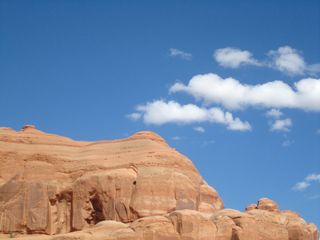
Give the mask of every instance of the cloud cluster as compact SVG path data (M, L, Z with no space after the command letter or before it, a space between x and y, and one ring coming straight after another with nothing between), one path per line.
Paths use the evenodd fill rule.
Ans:
M295 184L292 189L298 191L302 191L309 187L310 186L312 182L316 182L320 183L320 174L311 174L309 175L302 181Z
M253 107L276 108L294 108L313 111L320 111L320 79L310 78L303 79L294 83L294 87L289 86L287 83L278 80L254 85L244 84L233 78L228 78L224 79L216 74L210 73L209 74L197 75L192 78L187 85L180 83L175 83L170 89L170 93L185 92L193 96L197 99L203 101L207 104L219 104L228 109L241 109L252 106Z
M271 110L267 111L266 116L272 119L270 129L272 131L286 131L286 132L290 131L290 127L292 126L292 120L289 118L281 119L279 118L283 116L283 113L278 109L269 109ZM283 144L284 146L288 146L290 143L290 141L285 141Z
M272 68L291 76L296 75L302 75L307 74L314 75L320 72L320 63L310 65L306 63L301 53L297 50L289 46L282 46L275 50L271 50L267 53L268 58L262 61L253 58L253 54L249 51L230 47L222 48L216 50L213 55L218 64L224 67L234 68L238 68L244 65L252 65Z
M170 56L173 57L178 57L185 60L191 60L192 58L192 54L190 53L185 52L181 50L174 48L170 48L169 51Z
M230 130L247 131L253 129L247 121L243 121L222 109L232 110L249 108L250 107L270 109L266 114L269 119L270 131L289 131L293 124L291 118L284 118L280 109L286 108L297 109L301 109L307 111L320 111L320 80L314 77L304 78L290 85L280 80L271 81L260 84L250 84L242 83L234 78L223 78L216 74L212 73L196 75L186 84L182 83L175 83L169 88L169 93L184 92L194 97L202 105L190 104L181 104L175 101L156 100L136 107L135 112L127 115L130 120L135 121L140 120L147 124L160 125L172 123L177 124L191 124L205 122L216 123L224 125ZM320 64L307 65L301 53L295 49L288 46L284 46L277 49L269 51L267 60L261 61L254 58L252 53L248 51L230 47L218 49L214 52L213 56L218 63L223 67L236 68L246 65L253 65L261 67L267 67L276 69L289 75L300 75L308 73L320 73ZM192 54L175 48L169 49L170 56L188 60L192 60ZM193 128L196 131L201 133L206 132L204 128L198 126ZM282 145L287 146L291 144L291 141L285 141Z
M251 126L248 122L244 122L239 119L234 117L230 112L225 112L219 108L215 107L211 108L205 108L196 106L198 105L190 104L182 105L175 101L171 101L155 100L157 101L150 102L144 105L140 105L135 109L138 111L130 115L137 116L141 116L143 122L147 124L160 125L171 123L182 124L187 124L204 122L208 122L221 124L226 126L228 130L246 131L251 130Z

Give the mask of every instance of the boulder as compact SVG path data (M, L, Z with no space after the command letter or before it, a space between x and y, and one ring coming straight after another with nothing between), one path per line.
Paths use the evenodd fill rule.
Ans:
M267 198L261 198L260 200L259 198L257 205L257 209L265 210L270 211L277 211L278 209L278 204L272 200Z
M200 211L189 210L181 210L170 213L168 217L172 222L174 226L175 231L180 235L181 239L191 239L208 240L215 239L217 228L215 224L199 212Z

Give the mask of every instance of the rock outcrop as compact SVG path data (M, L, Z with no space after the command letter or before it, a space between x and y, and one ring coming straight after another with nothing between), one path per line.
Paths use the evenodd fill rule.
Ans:
M172 148L157 134L145 131L124 139L109 141L85 142L74 141L68 138L42 132L31 125L27 125L19 132L6 128L0 128L0 234L0 238L12 236L17 237L21 236L25 239L45 239L64 240L68 239L135 240L181 239L186 240L242 240L247 239L260 240L318 240L318 231L315 225L306 223L298 214L288 211L281 211L273 200L264 198L246 208L245 213L224 208L223 203L217 192L204 181L190 160L185 157Z

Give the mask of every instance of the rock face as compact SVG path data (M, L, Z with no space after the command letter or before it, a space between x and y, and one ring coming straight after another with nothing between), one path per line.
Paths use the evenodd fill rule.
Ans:
M308 224L295 213L288 211L280 211L274 201L264 198L246 208L244 213L229 209L224 209L223 203L216 191L206 184L190 160L168 146L160 136L151 132L140 132L128 138L110 141L82 142L40 131L28 124L19 132L6 128L0 128L0 232L4 238L14 235L23 236L23 239L48 239L61 240L65 239L140 240L176 239L191 240L242 240L247 239L260 240L318 240L318 232L315 225Z

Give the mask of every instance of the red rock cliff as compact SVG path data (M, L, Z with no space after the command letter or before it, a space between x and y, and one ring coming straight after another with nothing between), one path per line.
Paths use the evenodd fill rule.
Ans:
M160 136L151 132L139 132L128 138L110 141L84 142L74 141L68 138L42 132L28 124L19 132L6 128L0 128L0 232L7 234L33 234L30 239L54 239L70 239L135 239L139 240L164 239L194 239L231 240L235 239L306 240L316 240L318 232L315 225L307 223L296 214L289 211L280 211L275 203L268 199L261 199L257 205L250 205L245 213L223 208L223 204L217 192L204 181L190 160L168 146ZM22 239L29 239L27 235Z

